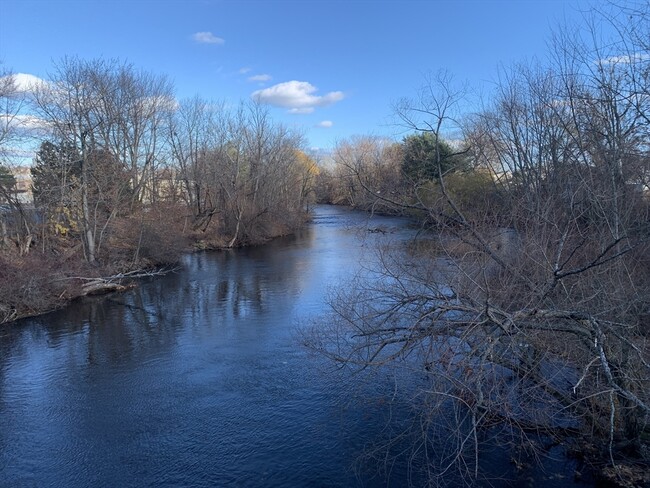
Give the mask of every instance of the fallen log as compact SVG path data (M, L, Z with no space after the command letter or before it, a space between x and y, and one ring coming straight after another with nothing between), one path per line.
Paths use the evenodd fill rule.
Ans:
M134 287L134 284L124 285L114 282L98 279L83 284L81 288L81 296L98 295L113 292L121 292Z

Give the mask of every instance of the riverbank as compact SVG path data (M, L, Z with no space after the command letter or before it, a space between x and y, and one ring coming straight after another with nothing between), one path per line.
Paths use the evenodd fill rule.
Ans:
M236 241L227 236L194 232L185 234L175 233L170 228L168 232L157 232L155 241L135 249L126 238L122 243L112 242L112 248L120 251L107 254L109 261L92 265L84 261L81 246L64 247L45 253L35 249L23 256L13 253L0 253L0 327L21 319L36 316L64 308L75 300L90 295L121 292L136 286L138 279L165 274L173 270L183 254L201 251L220 251L236 248L262 245L274 239L292 234L309 222L310 214L305 214L299 227L276 226L269 232L259 233L253 239L244 234ZM138 257L130 260L124 259L125 255Z
M546 239L517 221L518 227L440 225L432 232L408 243L408 252L387 257L380 274L398 282L398 286L381 288L377 300L369 299L378 289L361 285L336 303L341 325L327 340L334 342L332 357L342 362L362 362L365 366L383 366L384 359L372 363L376 349L392 342L404 343L405 355L420 350L411 344L423 344L422 350L433 351L423 363L432 383L443 389L452 375L457 386L436 394L442 397L462 398L461 405L475 408L490 420L476 430L483 434L492 422L528 438L531 433L547 433L562 460L580 460L593 478L593 484L603 487L650 487L650 427L641 411L627 432L620 427L634 407L624 407L626 398L599 403L603 393L614 392L615 378L609 383L599 374L589 377L592 368L597 369L590 340L594 336L584 318L591 316L582 303L567 306L571 299L546 291L536 308L521 300L523 289L537 286L542 289L555 278L545 279L549 270L539 265L539 256L549 255ZM618 316L619 322L601 318L612 313L606 309L590 323L608 329L607 356L619 373L624 366L635 395L646 397L643 387L633 383L639 376L627 363L618 359L630 349L635 350L639 364L647 366L647 322L638 311L625 310L627 323L622 347L611 338L620 338L623 313ZM568 280L575 288L599 289L603 295L613 290L601 273ZM647 266L646 254L630 248L630 261L635 263L637 272ZM579 252L585 252L586 246L578 241L569 259L579 272ZM425 417L438 410L435 393L423 412ZM444 341L455 335L463 339L462 348L455 349ZM582 262L594 267L603 265L587 255ZM407 330L410 343L392 330ZM584 480L586 471L576 469L575 480ZM367 318L365 305L373 302L371 320ZM349 337L373 337L370 341L349 341ZM464 319L445 320L456 312ZM437 347L449 348L441 358ZM435 348L426 342L436 336ZM643 303L643 293L632 297ZM393 328L395 323L406 324L403 328ZM421 220L421 228L426 228L426 220ZM506 446L508 439L498 439ZM527 440L534 449L539 446ZM645 284L642 276L637 283Z

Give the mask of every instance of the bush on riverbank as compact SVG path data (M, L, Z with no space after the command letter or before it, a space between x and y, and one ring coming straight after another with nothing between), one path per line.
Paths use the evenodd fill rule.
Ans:
M49 236L46 243L34 238L31 252L22 255L13 247L0 249L0 324L60 308L70 301L87 293L86 284L107 281L115 284L131 282L136 276L151 274L155 270L175 265L183 253L195 250L214 250L251 245L259 245L271 239L292 233L307 221L307 214L303 211L280 217L267 216L258 219L255 225L242 229L237 240L233 244L232 237L223 233L224 229L218 218L203 229L193 229L191 225L192 218L184 206L164 203L140 211L127 217L114 217L105 229L102 244L98 249L96 262L93 266L83 260L83 252L75 234ZM112 287L105 286L97 288L113 291Z
M23 257L0 255L0 324L22 317L33 315L61 307L71 298L79 294L81 282L69 278L82 271L79 266L73 266L69 260L61 261L52 256L45 256L36 252Z

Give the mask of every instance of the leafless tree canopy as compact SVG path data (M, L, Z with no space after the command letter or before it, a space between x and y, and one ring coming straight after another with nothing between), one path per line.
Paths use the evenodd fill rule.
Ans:
M650 411L650 263L648 91L650 80L647 8L599 19L616 28L617 38L603 45L594 20L583 39L563 30L554 39L551 65L518 65L504 72L493 100L484 111L459 119L454 112L459 96L448 76L431 77L416 98L395 105L400 122L410 128L442 138L450 126L462 128L464 142L457 150L468 155L472 164L466 169L428 181L409 181L377 143L355 140L340 146L337 152L339 182L331 192L357 204L363 191L366 207L391 208L416 217L431 230L423 241L406 249L381 250L374 280L358 283L333 299L333 318L315 328L310 344L339 362L360 367L398 365L426 378L416 395L421 408L420 439L412 451L426 457L430 483L442 483L452 466L469 480L479 477L481 440L498 425L517 435L518 445L533 447L531 431L565 441L579 435L586 456L608 465L606 472L621 481L643 483L646 475L622 466L647 466ZM455 439L436 444L436 433L451 417Z
M63 263L60 271L79 276L77 268L85 263L88 276L95 279L97 273L113 276L173 262L189 247L212 248L229 247L262 242L273 237L290 233L305 222L309 203L313 200L313 182L318 172L314 163L302 150L302 136L273 121L265 108L255 103L242 103L234 109L226 109L223 103L199 99L176 100L172 83L164 76L151 74L121 60L97 59L88 60L71 57L58 61L47 78L21 93L12 75L0 76L0 152L16 166L19 159L8 151L23 132L16 132L16 122L28 117L42 129L32 135L38 148L31 170L35 209L12 197L11 192L0 191L0 199L9 201L11 216L4 209L0 217L0 257L6 268L0 271L0 288L12 286L31 288L25 296L33 297L35 288L50 298L53 306L62 302L61 298L80 291L33 285L27 278L24 284L9 283L9 278L31 268L31 261L49 260ZM43 309L21 300L19 292L5 299L0 289L0 316L0 322ZM51 281L72 283L57 275ZM56 296L50 296L50 289L59 291Z

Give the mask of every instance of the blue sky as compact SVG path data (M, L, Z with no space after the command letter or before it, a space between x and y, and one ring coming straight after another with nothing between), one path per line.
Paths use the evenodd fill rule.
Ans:
M0 0L0 61L13 72L30 74L46 79L55 62L65 56L117 58L130 61L138 68L169 76L175 84L177 97L201 96L235 103L255 95L268 104L274 119L305 132L307 147L330 148L339 140L353 135L368 134L400 138L400 129L392 124L391 104L402 97L414 95L426 73L446 69L460 82L467 82L475 94L489 95L500 68L525 59L545 58L550 32L562 22L580 23L584 12L599 5L596 0L423 1L363 0L242 1L230 0L104 0Z

